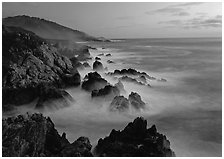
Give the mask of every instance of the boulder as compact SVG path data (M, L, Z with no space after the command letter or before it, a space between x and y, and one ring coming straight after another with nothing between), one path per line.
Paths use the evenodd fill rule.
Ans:
M98 143L95 149L95 153L99 156L110 157L174 157L175 153L171 150L169 140L167 140L166 136L157 132L155 125L154 125L150 128L147 129L147 121L143 119L145 118L139 117L134 120L134 121L130 123L121 131L112 130L109 136L108 136L103 139L99 139Z
M82 84L82 89L84 89L84 90L92 92L94 90L102 89L103 88L107 85L108 85L108 82L100 76L101 75L96 72L91 72L89 73L84 78L84 80Z
M91 145L88 138L82 137L77 140L71 144L66 138L66 134L64 132L61 137L55 128L54 124L49 117L45 117L41 114L33 114L31 115L27 114L25 115L20 115L16 117L10 117L2 120L2 156L5 157L61 157L65 156L74 157L82 156L83 157L87 157L92 156L91 151Z
M128 99L123 96L118 96L114 97L114 98L110 105L110 111L116 111L123 112L128 110L129 108L129 103Z
M107 63L115 63L111 60L107 60Z
M141 100L141 96L137 93L133 92L131 92L131 95L130 93L128 98L129 100L131 105L136 109L141 109L145 107L145 103Z
M98 90L93 90L91 94L92 97L103 97L107 96L113 98L116 96L120 95L120 91L119 90L116 86L107 85L103 88Z
M109 53L107 54L105 55L107 56L113 56Z
M98 61L95 61L93 64L93 70L99 71L104 69L102 63Z

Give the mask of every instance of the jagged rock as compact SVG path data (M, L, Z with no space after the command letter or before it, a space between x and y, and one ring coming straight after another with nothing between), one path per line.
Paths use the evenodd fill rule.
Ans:
M118 96L114 97L114 98L110 105L110 111L116 111L123 112L129 109L129 103L128 99L123 96Z
M113 61L109 60L107 60L107 63L115 63Z
M84 62L83 65L85 67L91 67L88 62Z
M103 70L103 66L101 62L97 61L96 60L93 64L93 70Z
M48 106L48 104L56 100L60 103L58 105L65 107L69 105L69 101L73 101L73 99L69 93L68 94L65 90L54 88L56 87L49 87L45 85L40 86L39 90L40 94L38 101L36 105L36 108L41 109ZM57 108L57 105L56 106Z
M106 74L111 75L129 75L140 76L144 76L149 79L155 79L155 78L150 76L146 73L144 72L140 72L134 69L130 68L129 69L115 70L113 71L115 72L110 72Z
M92 97L100 97L109 96L113 98L116 96L120 95L120 91L119 90L116 86L107 85L103 88L98 90L93 90L91 94Z
M12 104L19 105L31 102L38 97L39 93L36 88L41 84L44 83L58 87L62 85L67 86L67 81L64 81L64 74L72 74L76 69L73 67L71 62L68 58L58 54L58 50L54 47L53 47L44 40L33 33L16 27L9 27L3 26L3 45L2 56L3 60L2 69L3 105L8 104Z
M101 58L97 57L95 57L95 60L101 60Z
M2 153L3 157L61 157L63 156L76 157L80 156L85 157L92 156L91 151L90 153L91 148L91 144L87 138L80 138L71 144L69 142L66 138L66 134L64 133L60 136L54 126L54 124L49 117L47 118L40 114L34 114L30 115L29 114L25 115L20 115L16 117L10 117L2 120Z
M107 54L105 55L107 56L113 56L109 53Z
M130 93L128 98L129 100L131 105L136 109L140 109L145 107L145 103L141 100L141 97L138 93L132 92L131 91L131 95Z
M157 132L155 125L154 125L150 128L147 129L147 121L143 119L145 118L139 117L132 122L127 125L124 130L120 131L112 130L109 136L99 140L97 145L95 149L95 151L98 156L111 157L171 157L175 156L175 154L171 149L169 140L166 139L166 136Z
M107 81L100 76L101 75L96 72L91 72L89 73L84 78L84 80L82 84L82 89L89 91L97 90L105 87L108 83Z

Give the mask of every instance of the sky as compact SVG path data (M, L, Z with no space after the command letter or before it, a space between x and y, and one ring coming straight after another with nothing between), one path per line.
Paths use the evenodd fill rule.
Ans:
M68 27L85 32L96 37L117 38L161 38L184 37L221 37L222 31L222 4L219 2L177 2L133 2L69 2L65 3L59 2L50 2L46 3L42 2L31 3L13 2L4 2L2 5L2 14L3 18L10 16L23 15L27 15L35 17L38 17L53 21Z

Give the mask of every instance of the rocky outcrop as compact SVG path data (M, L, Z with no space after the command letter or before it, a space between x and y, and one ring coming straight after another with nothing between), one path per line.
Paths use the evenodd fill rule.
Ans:
M49 87L45 85L44 85L39 88L40 95L36 105L36 108L41 109L50 105L50 104L54 104L51 102L55 102L55 99L58 102L56 106L55 104L55 107L60 106L60 107L64 107L68 106L70 101L74 101L70 94L68 93L64 90L55 88L56 87Z
M43 39L31 32L24 30L20 28L3 26L3 34L2 36L3 40L2 47L3 45L2 56L2 79L3 105L8 104L14 104L19 105L31 102L41 94L38 91L37 87L41 84L51 85L55 87L78 85L80 82L80 76L76 69L72 65L71 61L66 57L58 54L57 49L49 44Z
M104 88L107 84L108 86L108 82L100 76L101 75L96 72L91 72L89 73L84 78L84 80L82 84L82 89L84 89L84 90L92 92L94 90L98 90Z
M110 157L171 157L175 156L175 154L171 149L169 140L167 140L166 136L157 132L156 126L154 125L150 128L147 129L147 121L142 118L143 117L139 117L134 120L134 121L130 123L121 131L117 131L113 129L108 137L106 137L103 139L99 139L98 143L95 149L95 153L99 156Z
M110 108L109 106L110 111L114 111L123 112L128 110L129 108L129 103L128 99L123 96L118 96L114 97L114 98L112 102L111 101Z
M55 128L54 124L49 117L47 118L39 114L35 114L31 115L27 114L28 115L20 115L16 117L11 117L2 120L2 153L3 157L79 157L79 156L83 157L87 157L92 156L91 151L91 145L87 137L81 137L77 140L71 143L66 139L66 134L59 135L59 134Z
M95 61L93 64L93 70L100 71L104 69L102 63L98 61Z
M136 109L141 109L145 107L145 103L141 100L141 96L137 93L135 92L131 92L131 94L129 94L128 100L129 100L131 105Z
M114 98L116 96L120 95L120 90L115 86L107 85L103 88L98 90L93 90L91 94L92 97L107 97Z

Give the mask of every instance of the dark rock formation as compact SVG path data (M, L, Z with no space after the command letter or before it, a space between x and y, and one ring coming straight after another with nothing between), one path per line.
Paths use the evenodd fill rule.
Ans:
M95 57L95 60L101 60L101 58L97 57Z
M93 64L93 70L99 71L104 69L102 63L98 61L95 61Z
M107 60L107 63L115 63L111 60Z
M107 54L105 55L107 56L113 56L109 53Z
M87 157L92 156L90 151L92 147L88 139L89 138L82 137L75 141L71 144L66 138L66 134L64 133L60 136L54 126L54 124L49 117L47 118L42 116L42 114L36 114L30 115L28 114L24 116L20 115L16 117L11 117L2 120L2 153L3 157L60 157L65 156L74 157L83 156Z
M70 60L71 62L73 67L81 69L84 69L84 67L82 63L81 62L80 63L78 59L79 58L74 57L70 58Z
M89 75L86 75L82 84L82 87L83 89L91 92L91 91L96 90L103 88L107 85L108 85L108 82L100 76L101 75L96 72L91 72L89 73L87 74Z
M107 85L103 88L98 90L93 90L91 94L92 97L105 97L105 96L113 98L116 96L120 95L120 91L119 90L116 86Z
M154 125L150 128L147 129L147 121L142 118L137 117L133 122L132 122L127 125L124 130L120 131L112 130L109 136L99 140L97 145L95 149L95 151L98 156L113 157L170 157L175 156L174 152L171 149L169 140L167 140L166 136L157 132L155 125Z
M128 99L123 96L118 96L114 97L114 98L110 105L110 111L116 111L123 112L129 109L129 103Z
M36 105L36 108L41 109L39 108L43 108L47 106L48 106L48 104L56 100L59 102L58 105L65 107L69 105L68 101L73 101L73 99L70 95L70 94L65 91L61 89L58 89L54 87L49 87L45 85L41 86L40 86L39 90L40 94L38 101Z
M3 40L2 47L3 45L2 56L2 79L3 105L8 104L14 104L18 105L28 103L30 102L39 96L39 93L37 88L40 84L44 84L51 85L56 87L60 87L61 85L68 86L71 84L79 85L80 81L80 76L76 69L72 65L71 61L66 57L58 54L57 49L53 47L44 40L33 33L20 28L3 26L3 34L2 36ZM69 80L75 79L75 82L68 82L66 76L69 75Z
M91 67L88 62L84 62L83 65L85 67Z
M132 91L128 98L130 102L130 103L134 108L139 110L140 109L145 107L145 103L141 100L141 96L137 93L133 92Z
M130 68L129 69L115 70L113 71L115 72L109 72L108 75L127 75L140 76L144 76L149 79L155 79L155 78L150 76L146 73L144 72L140 72L134 69Z

